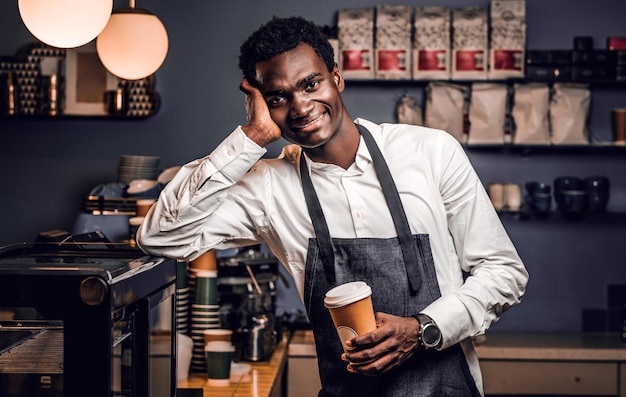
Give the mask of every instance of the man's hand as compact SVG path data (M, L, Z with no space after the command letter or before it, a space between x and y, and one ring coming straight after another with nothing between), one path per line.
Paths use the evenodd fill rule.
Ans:
M272 119L268 107L262 94L258 89L254 87L244 78L240 85L240 90L246 94L245 103L248 122L242 129L246 135L260 146L264 147L268 144L281 138L281 132L279 127Z
M371 333L359 336L347 342L355 350L342 354L341 359L349 363L347 369L351 372L372 376L379 375L399 366L410 358L419 347L418 338L419 325L416 319L412 317L405 318L378 312L376 316L378 328Z

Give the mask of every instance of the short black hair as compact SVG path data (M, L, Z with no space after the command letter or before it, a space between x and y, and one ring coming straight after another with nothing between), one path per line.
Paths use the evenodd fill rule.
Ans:
M275 16L252 34L240 47L239 66L244 76L251 84L255 85L256 64L291 50L303 43L310 45L325 63L329 71L333 70L335 64L333 49L329 42L327 37L316 24L301 17L280 18Z

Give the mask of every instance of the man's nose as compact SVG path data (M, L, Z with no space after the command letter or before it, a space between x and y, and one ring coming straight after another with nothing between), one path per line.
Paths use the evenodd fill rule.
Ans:
M294 95L291 105L290 110L290 115L292 118L296 118L305 116L311 112L314 106L314 104L308 96L304 94L300 94L298 95Z

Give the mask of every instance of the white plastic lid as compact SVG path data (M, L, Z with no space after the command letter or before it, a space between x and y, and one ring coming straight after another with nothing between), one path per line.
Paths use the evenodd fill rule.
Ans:
M361 280L340 285L329 290L325 295L324 304L326 308L336 308L350 304L372 295L371 287Z

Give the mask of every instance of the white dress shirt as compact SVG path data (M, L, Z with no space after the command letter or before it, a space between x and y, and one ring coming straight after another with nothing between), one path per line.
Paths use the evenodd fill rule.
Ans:
M366 126L377 142L393 176L413 234L429 234L438 281L442 296L422 311L435 320L443 335L443 348L461 342L480 391L482 385L477 360L469 337L483 333L507 308L518 303L525 290L528 274L490 201L482 184L459 143L449 133L423 127L398 124L376 124L357 118L356 123ZM140 247L148 253L192 261L208 249L225 249L237 246L266 243L278 259L290 270L301 297L304 284L304 269L309 239L315 236L305 202L298 170L300 146L287 145L278 159L261 159L266 151L247 138L239 126L209 156L187 163L168 184L146 218L137 235ZM397 235L365 142L361 139L355 162L346 170L338 166L308 161L312 180L323 209L331 235L336 238L393 237ZM464 282L464 272L470 275Z

